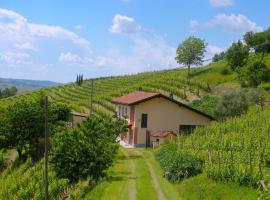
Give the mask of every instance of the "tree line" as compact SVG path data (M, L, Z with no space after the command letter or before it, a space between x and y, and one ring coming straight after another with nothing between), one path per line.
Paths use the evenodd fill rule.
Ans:
M2 89L0 87L0 100L2 98L6 98L11 96L15 96L17 92L18 91L16 87L12 86L13 87Z

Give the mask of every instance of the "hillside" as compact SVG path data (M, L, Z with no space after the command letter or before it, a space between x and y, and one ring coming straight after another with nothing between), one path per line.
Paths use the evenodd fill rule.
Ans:
M166 70L153 72L141 73L135 75L99 78L94 81L93 109L95 115L106 115L115 113L115 107L111 102L111 98L136 90L140 87L144 90L160 92L168 96L172 91L174 98L185 103L189 103L206 95L219 95L227 91L238 89L240 87L236 79L236 75L232 72L224 74L222 72L226 64L225 62L217 62L204 67L197 68L193 68L191 78L187 79L187 71L183 69ZM39 198L42 193L37 191L41 191L42 181L42 171L41 167L42 161L34 165L31 163L26 163L18 167L10 167L3 172L0 177L0 182L4 182L8 185L0 191L0 196L5 197L10 197L15 191L17 199L21 199L26 196ZM90 98L90 81L86 80L81 86L74 84L69 84L44 88L40 90L21 94L21 95L0 100L0 108L6 106L20 98L35 98L42 92L48 95L50 101L61 102L69 104L74 110L82 112L89 112ZM228 135L223 137L221 148L225 148L228 141L237 142L239 140L229 138L234 136L239 139L241 135L235 135L234 132L241 133L248 118L249 117L237 120L236 130L232 132L234 121L227 122L224 126ZM68 185L66 179L57 179L53 173L49 175L51 183L50 189L51 197L54 198L60 194L67 188L66 192L72 193L73 187ZM110 195L110 191L118 191L119 187L119 182L105 182L98 186L93 195L96 195L97 190L105 184L107 189L104 195ZM211 141L216 142L219 137L220 129L214 127L224 127L218 124L215 124L208 129L207 137L213 134ZM204 136L196 142L192 143L190 139L186 139L185 147L192 145L201 145L207 149L209 142ZM138 172L138 181L145 182L147 177L151 177L151 172L143 173L148 170L141 170L142 172ZM84 183L79 182L78 187L74 193L83 194L91 189L85 188ZM216 179L216 164L213 169L208 167L209 172L208 176ZM217 186L215 182L210 179L202 178L203 180L215 185L218 188L225 188L228 184L221 184ZM158 169L158 178L160 184L170 184L162 179L162 175L160 169ZM142 158L137 158L138 166L143 167L149 167L147 163L140 165L144 162ZM256 121L270 116L268 111L254 119ZM205 159L207 165L207 150L204 149L199 155ZM247 146L243 147L245 149L249 144L251 138L249 135L244 141ZM243 166L239 160L240 165L234 165L249 171L248 166ZM257 176L258 168L254 162L254 175ZM187 147L186 151L193 153L198 151L193 149ZM225 152L217 151L224 154L223 159L229 160L228 156ZM240 159L242 155L247 156L247 154L238 154L236 151L235 156ZM213 162L216 162L216 157L217 153L213 151ZM261 126L255 127L251 130L256 131L261 130ZM257 141L261 138L265 139L265 131ZM255 150L255 158L258 159L258 151ZM123 162L123 156L115 163ZM225 172L227 164L221 164ZM191 188L186 188L182 185L183 190L187 191ZM193 142L196 135L190 137ZM268 169L264 168L263 171L268 173ZM200 188L201 192L205 191L205 188ZM123 182L123 185L130 184L127 182ZM253 189L247 193L254 193ZM125 159L130 160L126 155ZM127 177L122 180L129 180ZM27 172L22 175L22 171ZM236 191L234 197L238 195ZM113 169L117 168L116 164ZM29 178L34 176L34 179ZM20 181L17 181L19 177Z
M18 89L18 92L22 92L35 90L48 87L56 86L61 84L59 83L48 81L32 80L18 79L0 78L0 89L1 89L14 86Z
M174 94L174 98L185 103L189 103L205 95L217 94L225 87L231 90L240 87L235 80L235 73L230 73L225 75L220 74L225 64L221 62L212 64L205 67L195 68L192 69L192 76L188 81L187 77L187 71L184 69L178 69L141 73L133 75L101 78L95 79L94 84L93 107L95 113L112 114L115 110L114 105L109 101L114 97L136 90L140 87L146 91L156 91L168 95L172 92ZM90 103L89 104L90 92L90 83L87 79L81 86L74 84L69 84L61 86L55 86L50 88L39 90L44 92L49 96L51 101L56 101L66 103L72 106L73 109L82 112L88 112ZM29 92L18 97L11 97L1 101L2 106L9 102L14 101L18 98L30 97L37 95L39 91Z

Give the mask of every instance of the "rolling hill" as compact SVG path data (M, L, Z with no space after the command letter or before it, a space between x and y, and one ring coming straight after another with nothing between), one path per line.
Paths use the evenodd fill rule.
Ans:
M22 92L35 90L43 88L51 87L53 86L60 85L62 84L50 81L31 80L19 79L1 78L0 78L0 89L1 89L14 86L18 89L19 92Z

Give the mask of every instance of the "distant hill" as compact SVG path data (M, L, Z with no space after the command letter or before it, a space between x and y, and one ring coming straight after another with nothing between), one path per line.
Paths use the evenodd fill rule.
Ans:
M61 85L61 83L58 83L50 81L32 80L16 79L4 78L0 78L0 89L2 89L8 87L15 86L18 90L19 92L30 91L42 88L53 87L51 86Z

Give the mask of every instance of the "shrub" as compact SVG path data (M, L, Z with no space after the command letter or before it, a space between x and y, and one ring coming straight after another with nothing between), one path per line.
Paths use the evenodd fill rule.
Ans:
M230 69L227 67L223 67L220 72L222 75L227 75L231 73Z
M194 156L180 152L177 148L177 144L173 142L171 142L161 147L159 151L156 155L157 160L159 161L160 165L164 172L164 176L171 182L178 182L184 179L189 177L194 176L202 172L203 165L203 161L200 159Z
M238 78L242 86L247 86L256 87L262 83L265 82L269 81L270 77L270 71L265 64L258 61L256 61L241 69L238 69L237 74L238 74Z
M56 137L52 151L51 163L59 178L68 178L71 182L75 182L80 179L84 179L90 177L94 180L97 180L105 175L106 169L112 165L114 157L118 148L118 144L115 142L118 135L125 131L124 121L117 118L112 118L106 117L102 118L94 116L85 120L74 130L68 130L65 134L61 134Z
M265 82L267 83L261 83L258 87L258 88L268 91L270 91L270 82Z
M205 96L201 98L202 99L192 101L192 103L188 105L190 106L201 111L206 113L212 116L214 115L214 112L217 104L219 100L219 97L215 96Z
M225 119L229 117L234 117L239 116L245 113L246 113L249 104L246 96L244 92L242 91L232 93L223 95L219 101L216 108L214 112L214 116L218 119L224 120Z

